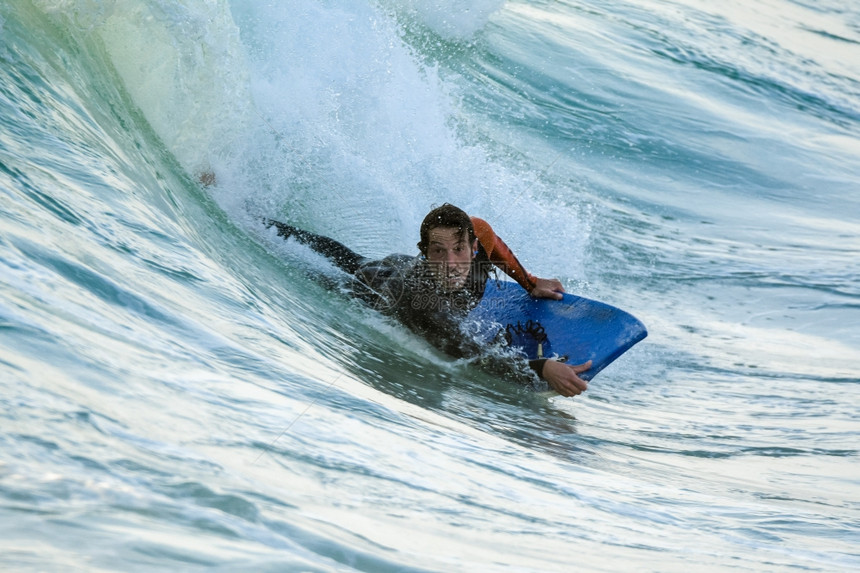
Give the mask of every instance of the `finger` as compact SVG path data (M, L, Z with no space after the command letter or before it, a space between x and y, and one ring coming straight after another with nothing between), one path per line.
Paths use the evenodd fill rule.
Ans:
M590 360L583 364L571 366L572 370L577 374L590 370L592 365L592 361Z
M565 387L569 393L568 395L573 396L581 394L585 390L587 385L582 380L575 376L567 378L564 382L565 382Z
M575 374L571 373L569 381L572 384L578 389L580 393L586 391L588 386L587 382Z
M569 380L563 379L558 382L556 391L562 396L566 397L570 397L578 395L581 391Z
M550 286L551 287L544 287L537 289L533 290L533 295L542 298L549 298L559 300L563 298L562 292Z

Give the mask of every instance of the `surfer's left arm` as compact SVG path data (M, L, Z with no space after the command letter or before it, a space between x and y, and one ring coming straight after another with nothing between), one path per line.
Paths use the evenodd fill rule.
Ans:
M542 366L539 375L542 379L546 380L549 386L560 395L568 397L578 395L587 390L587 382L578 376L580 374L590 369L592 365L592 360L580 365L571 365L549 359Z
M546 279L537 277L528 272L501 238L497 236L489 223L477 217L471 217L475 234L493 264L499 268L524 288L532 297L541 298L561 299L564 289L559 279Z

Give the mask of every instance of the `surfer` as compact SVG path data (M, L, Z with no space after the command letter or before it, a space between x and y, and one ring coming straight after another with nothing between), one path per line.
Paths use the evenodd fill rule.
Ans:
M480 302L488 279L494 267L504 271L534 297L560 299L564 290L559 280L538 278L528 272L487 222L447 203L430 211L421 224L418 256L395 254L375 261L363 257L337 241L270 219L265 219L266 227L275 227L279 236L285 239L292 238L324 256L352 277L350 287L353 294L375 308L395 318L445 352L456 357L477 358L486 369L503 376L539 388L541 379L552 389L563 396L575 396L586 390L588 383L577 375L591 368L591 362L579 365L570 365L551 359L526 360L508 355L501 357L488 352L472 337L463 331L463 318Z

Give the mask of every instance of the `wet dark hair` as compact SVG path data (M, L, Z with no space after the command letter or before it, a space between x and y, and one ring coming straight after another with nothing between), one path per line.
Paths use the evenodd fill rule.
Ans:
M431 210L425 217L420 227L420 241L417 245L422 254L426 256L428 245L430 231L437 228L456 228L461 236L464 231L468 231L469 243L472 244L475 239L475 234L472 222L468 214L452 204L446 203Z

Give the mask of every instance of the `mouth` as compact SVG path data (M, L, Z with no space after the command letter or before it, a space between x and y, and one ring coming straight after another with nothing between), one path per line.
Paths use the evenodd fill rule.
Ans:
M464 274L456 273L451 273L443 277L443 282L448 285L452 285L456 286L462 283L466 278Z
M450 267L446 268L441 265L435 268L433 273L438 284L447 290L452 290L461 287L468 277L468 270Z

